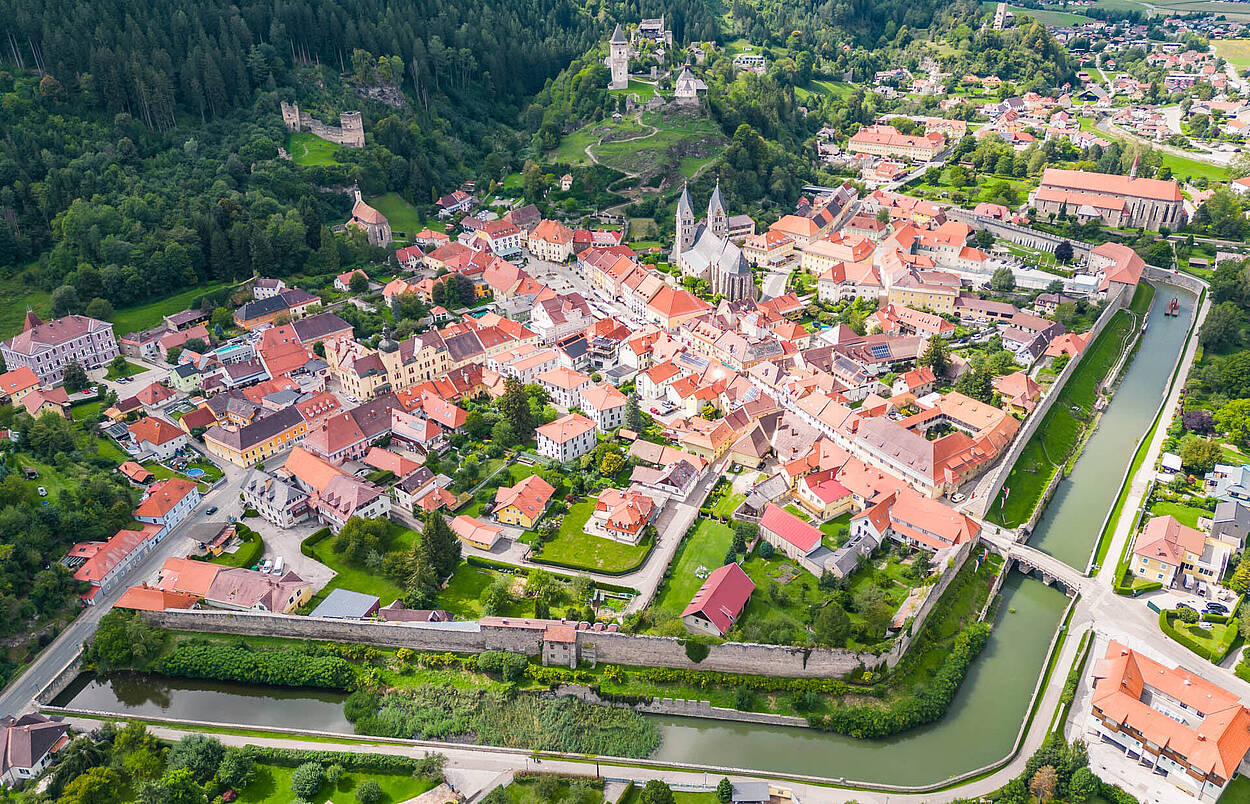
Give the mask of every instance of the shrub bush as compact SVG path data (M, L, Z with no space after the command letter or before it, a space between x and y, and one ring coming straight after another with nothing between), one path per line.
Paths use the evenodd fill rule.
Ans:
M301 798L312 800L316 795L325 782L325 772L323 767L320 763L313 761L308 761L296 767L291 776L291 791Z
M152 666L156 672L173 677L213 679L280 686L302 686L346 690L355 679L356 671L348 661L337 656L313 656L295 649L251 650L232 644L209 643L182 643Z

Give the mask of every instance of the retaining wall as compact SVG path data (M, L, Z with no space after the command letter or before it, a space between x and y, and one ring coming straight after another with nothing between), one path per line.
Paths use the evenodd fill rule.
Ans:
M1046 251L1053 253L1059 244L1066 241L1071 244L1075 258L1084 258L1093 247L1088 243L1004 222L994 218L975 214L971 211L956 206L946 207L945 213L948 219L964 222L975 228L988 230L997 237L1028 247Z
M1008 452L995 467L991 485L983 492L979 491L981 503L978 513L983 518L995 500L1006 478L1022 452L1088 350L1070 360L1033 412L1026 418ZM1117 311L1128 306L1132 298L1132 292L1121 286L1091 328L1091 342L1100 334Z
M1186 273L1164 269L1153 265L1147 265L1144 272L1145 277L1156 284L1163 283L1174 285L1183 288L1198 297L1206 286L1204 282L1195 276Z
M82 656L80 651L63 667L61 671L48 682L35 696L35 702L41 705L48 704L64 691L81 672Z
M588 687L574 684L561 684L553 691L557 697L574 697L589 703L620 708L628 708L641 713L745 722L770 726L809 727L807 720L801 717L739 710L712 706L709 701L686 699L658 698L645 703L629 704L605 700Z
M154 625L173 630L356 643L433 652L478 653L496 649L531 656L540 656L546 622L513 618L493 618L473 623L394 623L379 621L352 621L260 612L230 612L210 610L174 610L142 613ZM730 642L709 645L707 656L697 664L687 657L683 639L607 631L577 630L578 655L593 654L597 662L633 666L649 666L791 677L828 678L844 676L860 667L895 666L972 552L973 543L967 543L958 549L912 620L910 628L896 639L890 650L880 655L843 649L813 648Z

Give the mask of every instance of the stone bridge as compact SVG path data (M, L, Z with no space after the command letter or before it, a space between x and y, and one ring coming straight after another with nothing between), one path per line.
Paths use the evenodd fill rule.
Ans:
M980 538L987 547L1015 564L1021 571L1038 577L1048 585L1058 584L1068 595L1074 595L1084 590L1092 581L1082 573L1056 558L1028 545L1017 542L1010 531L1002 531L985 522Z

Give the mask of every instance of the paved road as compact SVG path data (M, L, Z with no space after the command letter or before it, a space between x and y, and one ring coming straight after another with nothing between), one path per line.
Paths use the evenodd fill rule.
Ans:
M1207 163L1226 168L1234 156L1233 152L1215 151L1188 151L1160 142L1141 137L1135 133L1113 124L1108 116L1098 120L1097 126L1099 130L1110 135L1127 139L1173 155L1179 157Z
M24 711L38 692L70 662L93 632L99 621L128 587L152 577L167 557L186 556L195 545L184 535L189 525L209 521L203 512L212 505L222 507L238 497L244 472L236 469L233 473L227 470L225 482L211 490L199 507L158 544L109 591L98 596L94 605L89 607L70 623L21 675L0 694L0 715ZM211 519L221 521L219 513Z

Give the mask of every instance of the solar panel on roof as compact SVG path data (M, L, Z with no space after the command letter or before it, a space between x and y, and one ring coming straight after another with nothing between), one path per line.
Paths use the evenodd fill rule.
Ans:
M890 351L888 344L875 344L870 347L871 353L874 358L881 359L889 357Z

